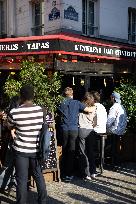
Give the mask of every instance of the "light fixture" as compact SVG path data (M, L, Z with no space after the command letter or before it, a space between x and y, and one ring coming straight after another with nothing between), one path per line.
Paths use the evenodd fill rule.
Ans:
M73 85L75 85L75 77L73 75Z

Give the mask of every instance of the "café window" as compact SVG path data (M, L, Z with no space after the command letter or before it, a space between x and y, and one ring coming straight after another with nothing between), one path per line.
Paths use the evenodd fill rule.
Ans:
M5 16L4 13L4 2L0 0L0 36L2 36L5 32L4 31L4 27L7 27L5 26L4 25Z
M128 10L128 40L131 42L136 42L136 9L130 8Z
M32 31L32 35L38 36L41 35L45 34L44 33L44 1L40 0L36 0L38 1L32 1L32 29L31 27Z
M83 34L91 36L92 35L96 35L98 27L96 25L96 18L95 20L96 14L96 5L97 1L95 0L82 0L82 8L83 6L82 12L83 10L82 17L82 30Z

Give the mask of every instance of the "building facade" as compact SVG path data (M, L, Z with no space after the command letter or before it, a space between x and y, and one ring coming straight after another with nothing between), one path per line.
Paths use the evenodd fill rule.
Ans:
M84 84L86 90L91 89L100 89L105 86L113 86L113 81L119 81L122 75L127 78L128 75L135 72L136 62L136 0L73 0L6 0L0 0L0 69L5 70L12 69L16 71L20 67L20 63L24 56L29 59L33 56L38 56L39 59L44 61L46 66L49 71L57 70L64 73L66 78L64 86L69 85L76 86Z

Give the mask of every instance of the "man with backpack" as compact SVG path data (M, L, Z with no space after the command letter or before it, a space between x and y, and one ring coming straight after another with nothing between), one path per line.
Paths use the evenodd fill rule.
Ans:
M34 179L36 183L38 194L38 203L41 204L45 204L47 199L47 194L45 182L44 178L42 174L41 166L39 162L38 156L39 148L39 139L42 127L43 121L43 110L40 106L33 104L34 92L34 88L30 85L26 85L21 88L20 92L20 96L21 104L20 106L11 110L9 115L8 118L8 127L15 130L13 138L13 149L15 165L16 177L17 184L16 195L16 203L19 204L26 204L27 200L27 191L28 171L30 167L31 171L31 172Z

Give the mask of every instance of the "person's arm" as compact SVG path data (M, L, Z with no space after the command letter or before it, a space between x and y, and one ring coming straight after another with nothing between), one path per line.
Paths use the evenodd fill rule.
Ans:
M94 111L95 111L96 107L97 106L93 106L89 107L85 107L84 111L90 113Z
M7 119L7 126L9 130L11 130L15 128L15 122L11 113L9 113Z
M115 106L111 107L111 109L109 111L108 117L107 120L107 128L110 128L114 123L116 119L116 111L117 113Z

